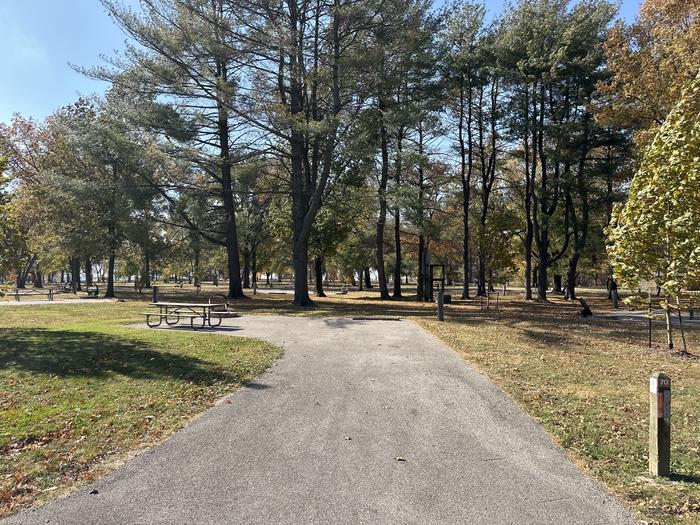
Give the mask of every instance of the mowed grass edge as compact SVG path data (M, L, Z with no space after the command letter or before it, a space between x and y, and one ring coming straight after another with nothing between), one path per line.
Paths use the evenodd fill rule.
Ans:
M135 453L164 439L221 398L257 376L282 354L281 348L261 341L213 334L129 328L125 325L141 321L142 303L107 303L3 307L0 314L0 517L66 492L112 470Z

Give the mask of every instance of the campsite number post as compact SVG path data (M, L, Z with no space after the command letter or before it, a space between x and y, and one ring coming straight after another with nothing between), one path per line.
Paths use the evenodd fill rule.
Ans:
M440 289L437 293L437 297L436 301L437 305L437 317L439 321L444 321L444 291Z
M671 378L664 373L654 373L650 379L650 416L649 439L649 471L651 475L668 477L670 473L670 443L671 421Z

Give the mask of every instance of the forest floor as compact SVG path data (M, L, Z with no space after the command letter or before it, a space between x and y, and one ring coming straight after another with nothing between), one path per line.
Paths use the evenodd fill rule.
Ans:
M414 319L420 326L443 342L498 385L546 429L583 471L604 482L610 490L628 503L644 520L654 523L700 523L700 360L695 356L664 350L664 324L654 322L652 348L647 347L647 323L598 317L583 318L578 315L579 305L554 296L548 303L524 302L518 293L500 297L498 310L482 308L478 299L447 305L445 322L435 321L435 305L411 301L380 301L375 291L353 292L316 299L318 305L312 309L299 309L291 306L291 295L280 290L235 302L232 307L243 313L327 316L337 317L382 315ZM649 377L655 371L666 371L673 379L672 438L672 479L654 479L647 474ZM163 287L161 292L166 300L216 300L216 294L225 293L225 287L206 288L197 295L193 289ZM585 297L595 313L612 311L601 291L585 290L580 293ZM690 354L700 355L700 328L687 326L686 337ZM47 313L62 307L48 307L38 322L35 315L28 316L33 323L13 312L24 323L43 327L61 317ZM135 312L144 307L128 303L98 306L106 317L111 312ZM148 301L151 295L120 289L120 293L128 300ZM203 337L197 334L183 333L180 337ZM34 306L11 308L16 313ZM119 322L107 325L116 333ZM676 331L677 346L681 335Z
M257 376L281 354L280 348L259 341L185 332L124 329L125 324L142 321L138 313L144 306L138 303L87 304L82 302L77 304L29 305L3 308L0 317L0 517L65 492L109 472L139 451L163 440L224 396Z

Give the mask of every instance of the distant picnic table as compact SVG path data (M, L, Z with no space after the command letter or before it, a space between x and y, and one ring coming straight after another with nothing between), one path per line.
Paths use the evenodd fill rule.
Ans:
M227 310L227 305L223 303L198 303L160 302L150 303L151 307L160 309L158 313L152 312L144 312L147 325L151 328L155 328L161 326L164 320L167 326L175 326L183 320L189 321L192 329L198 329L208 327L215 328L221 325L222 319L229 318L239 317L238 313ZM157 322L152 321L153 318L157 318ZM217 320L214 325L211 320Z
M35 289L32 291L26 291L24 292L19 289L15 289L12 293L12 295L15 301L19 301L23 298L42 297L47 297L48 301L53 301L56 294L62 293L62 291L50 288L45 289Z

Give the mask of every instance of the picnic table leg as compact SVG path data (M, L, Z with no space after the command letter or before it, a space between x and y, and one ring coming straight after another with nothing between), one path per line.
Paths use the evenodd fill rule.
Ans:
M146 316L147 326L151 328L155 328L160 326L162 324L162 320L163 318L159 315L158 314L159 322L156 324L151 324L150 320L151 314L147 314Z
M194 330L197 330L201 327L195 325L194 320L195 322L196 317L190 317L191 328ZM204 315L202 318L202 324L201 328L204 328L205 326L206 320Z
M218 327L220 326L222 322L222 318L220 317L218 317L218 323L213 325L211 322L211 313L207 316L207 320L209 327L214 328Z
M172 314L168 312L168 306L164 307L165 311L164 310L166 324L169 326L174 326L178 324L180 320L180 316L176 314ZM169 316L171 315L175 315L176 317L174 322L171 322Z

